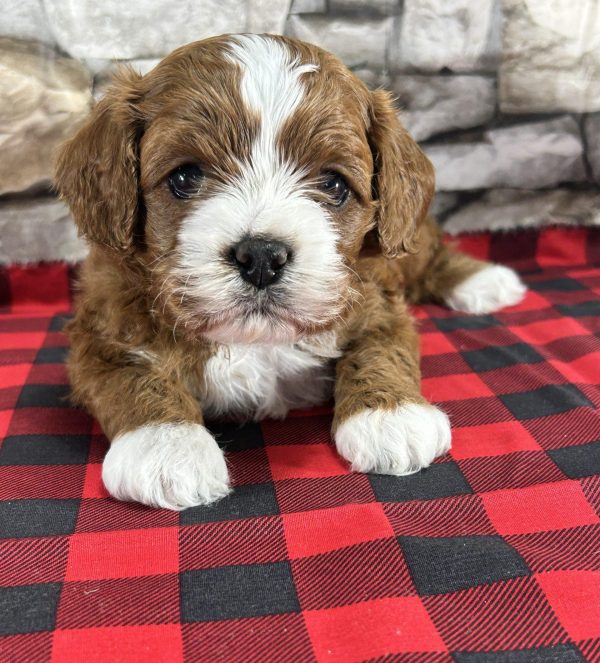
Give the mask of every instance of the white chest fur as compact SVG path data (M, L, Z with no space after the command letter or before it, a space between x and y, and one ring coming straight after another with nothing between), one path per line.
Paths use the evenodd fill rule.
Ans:
M213 416L229 413L245 414L256 419L267 417L282 418L290 408L308 406L324 402L331 396L333 382L333 374L329 360L340 355L335 343L335 338L331 333L292 345L246 345L238 344L220 347L219 351L206 363L204 375L204 392L202 398L202 407L206 413Z

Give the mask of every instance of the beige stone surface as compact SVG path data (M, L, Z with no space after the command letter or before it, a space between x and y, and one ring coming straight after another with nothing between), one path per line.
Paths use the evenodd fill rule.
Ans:
M84 66L77 62L60 56L53 51L34 43L0 38L0 154L0 194L22 191L34 187L44 187L50 184L56 147L78 127L88 113L91 102L91 78Z

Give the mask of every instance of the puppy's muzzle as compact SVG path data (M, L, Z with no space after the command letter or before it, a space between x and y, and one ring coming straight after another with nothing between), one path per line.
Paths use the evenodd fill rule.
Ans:
M247 238L232 247L231 256L243 279L259 289L263 289L278 280L290 258L290 249L283 243L276 240L261 238Z

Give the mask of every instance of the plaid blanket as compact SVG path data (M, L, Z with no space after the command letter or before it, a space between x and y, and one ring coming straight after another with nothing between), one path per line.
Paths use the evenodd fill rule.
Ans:
M3 306L0 317L0 612L0 658L1 662L274 661L383 661L481 663L600 660L600 323L600 230L549 229L540 233L466 236L461 241L463 250L519 268L531 290L523 304L493 315L464 316L434 305L416 308L421 330L424 393L451 415L454 440L451 453L423 472L405 478L352 474L330 444L330 407L293 412L287 420L244 425L216 421L209 425L227 449L236 492L216 505L174 513L108 499L99 476L107 442L92 418L70 406L63 362L67 349L61 329L70 307L71 274L62 264L0 271Z

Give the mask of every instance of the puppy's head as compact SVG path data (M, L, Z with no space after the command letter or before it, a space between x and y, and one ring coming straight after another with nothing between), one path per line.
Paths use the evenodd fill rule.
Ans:
M352 299L352 268L367 233L377 227L381 250L389 258L410 250L416 227L426 214L433 188L432 166L398 122L390 96L382 91L371 92L333 56L315 47L283 37L242 35L221 37L191 44L174 52L145 77L124 70L96 108L87 124L65 145L58 159L57 187L72 209L79 230L92 242L146 266L150 291L157 297L157 309L192 333L225 342L287 342L331 327Z

